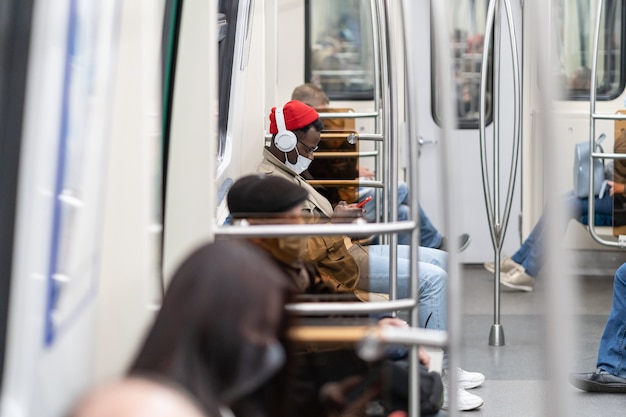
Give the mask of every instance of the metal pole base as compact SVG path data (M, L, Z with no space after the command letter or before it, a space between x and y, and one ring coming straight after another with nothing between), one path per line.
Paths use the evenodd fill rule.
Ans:
M505 346L505 340L502 325L498 324L492 324L490 331L489 338L489 346Z

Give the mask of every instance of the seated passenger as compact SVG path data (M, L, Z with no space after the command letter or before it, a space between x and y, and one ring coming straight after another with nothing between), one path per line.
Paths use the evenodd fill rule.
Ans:
M69 413L68 417L174 417L210 417L202 412L200 407L193 398L182 389L164 380L143 377L130 377L98 387L84 396Z
M162 305L129 371L130 376L152 375L166 378L185 388L195 398L210 417L276 417L293 415L286 408L290 390L287 370L289 358L284 349L287 320L284 307L287 296L287 289L282 271L257 247L241 240L228 241L224 240L202 246L190 255L177 269L165 294Z
M284 178L278 176L258 175L249 175L238 179L228 191L227 202L231 218L236 221L244 219L250 224L304 224L302 213L303 205L308 196L307 191ZM342 344L334 349L324 345L323 352L317 352L317 346L299 355L298 383L294 385L301 390L294 395L307 408L306 404L312 396L318 396L322 386L333 381L341 381L356 375L366 375L372 372L369 366L355 354L353 349ZM297 293L307 292L312 294L333 293L335 288L324 284L330 281L317 271L315 267L302 259L306 250L307 237L287 236L274 238L256 237L249 239L268 252L290 279L289 286ZM396 378L386 384L395 401L387 402L384 394L381 402L388 411L408 409L408 400L406 396L408 380L408 371L405 362L384 364ZM425 415L438 411L441 406L442 387L440 378L429 374L424 367L422 383L431 382L432 386L421 386L421 412ZM396 318L389 317L379 320L380 325L407 327L407 323ZM428 366L429 358L427 353L420 349L420 360L424 366ZM402 351L406 357L406 349ZM437 398L433 404L432 398ZM398 354L397 348L393 353Z
M510 257L504 256L501 261L500 283L505 286L517 290L531 292L534 287L535 279L543 266L544 242L544 216L542 215L529 235L518 250ZM562 234L564 234L568 221L573 218L582 223L587 224L588 208L588 198L579 198L571 191L563 197L562 202L566 214L559 225ZM607 181L610 188L602 197L596 196L594 202L596 215L611 219L613 211L613 196L615 192L624 194L624 184L611 181ZM495 269L493 261L484 264L485 269L493 273Z
M362 210L353 204L340 203L333 209L330 203L299 175L313 159L313 152L320 139L321 123L315 110L298 101L291 101L284 106L284 121L286 128L296 137L290 149L281 151L278 147L276 137L278 132L274 108L270 116L270 131L274 136L269 148L264 149L264 158L258 169L258 173L281 176L304 188L309 193L304 205L304 209L308 216L322 222L339 221L348 218L356 218L362 214ZM315 263L320 271L339 281L348 289L357 288L370 292L389 293L389 245L370 245L365 247L358 244L353 244L349 237L322 236L323 243L309 239L305 259ZM422 327L443 328L445 321L445 297L447 253L435 249L419 247L420 267L420 307ZM398 246L398 296L404 298L408 297L410 247L403 245ZM339 278L334 274L340 271L351 271L349 276Z
M195 397L205 413L211 417L261 417L314 416L305 411L295 408L292 362L294 358L293 349L286 336L288 325L285 304L288 298L287 278L270 257L257 247L243 240L222 240L201 247L189 256L176 271L167 290L161 308L128 372L131 377L152 376L166 378L184 388ZM365 407L375 394L374 390L365 390L356 400L334 405L333 410L326 410L323 404L334 399L324 390L312 398L311 409L322 411L314 417L350 417L364 414ZM345 385L338 394L350 393L350 385Z
M259 173L281 176L306 189L309 194L304 204L304 210L323 222L334 221L361 214L362 210L353 205L339 203L333 210L331 204L300 176L314 158L313 154L319 143L322 124L316 111L302 102L292 100L279 109L273 108L270 114L270 132L273 136L269 148L264 149L264 158L258 169ZM324 236L309 239L305 260L315 263L320 271L335 279L348 288L357 288L370 292L389 293L389 245L374 245L362 246L345 237ZM446 294L447 274L446 270L447 254L441 250L419 247L419 327L445 330L447 321ZM398 245L397 280L398 297L405 298L409 296L410 263L410 246ZM465 386L469 388L479 385L484 381L484 375L477 373L460 373L460 380L467 378L468 382ZM478 397L464 391L459 394L469 401L459 400L459 404L467 403L476 408L484 402ZM342 276L340 280L336 274L352 271L349 276ZM444 369L447 361L444 354ZM358 267L354 269L355 260Z
M419 210L419 224L420 228L419 241L420 246L448 251L448 245L447 239L443 237L430 220L420 205ZM295 88L292 94L292 100L298 100L316 109L325 109L329 107L329 98L323 90L314 84L306 83ZM379 213L382 213L382 193L371 187L358 187L358 202L362 202L369 197L375 197L366 203L364 217L370 222L376 222L376 202L378 202ZM409 195L408 185L404 182L398 182L398 221L408 220L410 216ZM359 179L371 180L375 179L375 174L366 167L359 166L358 175ZM470 235L462 234L459 238L458 252L466 249L470 242ZM398 243L405 245L410 244L410 234L403 233L398 235Z
M593 373L576 373L570 375L570 383L579 389L590 392L621 393L626 393L626 346L625 342L626 330L626 262L616 270L613 288L613 302L605 328L599 345L596 369Z

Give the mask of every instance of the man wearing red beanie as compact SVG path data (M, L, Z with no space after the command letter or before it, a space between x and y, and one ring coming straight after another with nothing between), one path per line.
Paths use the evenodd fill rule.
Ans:
M264 158L256 171L268 175L279 175L308 190L308 196L303 208L324 223L335 219L361 215L363 209L341 202L333 209L331 203L309 184L300 174L305 171L314 158L313 154L317 148L323 126L316 111L300 101L292 100L281 107L273 108L270 113L270 132L273 136L269 147L264 149ZM389 245L375 245L363 246L353 243L348 236L320 236L309 238L305 260L316 264L319 270L336 280L338 287L381 293L389 293ZM447 254L441 250L419 247L419 327L446 330L447 317L447 271ZM463 389L477 387L485 380L484 375L458 369L459 391L457 397L460 410L468 410L480 407L483 403L483 399ZM410 265L410 246L398 244L397 281L397 293L400 298L409 297ZM444 368L447 368L447 354L444 353Z

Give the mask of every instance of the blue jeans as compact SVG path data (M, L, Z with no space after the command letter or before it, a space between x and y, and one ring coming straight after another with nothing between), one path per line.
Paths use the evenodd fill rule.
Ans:
M442 236L436 228L431 222L420 205L419 208L419 214L420 236L419 245L423 247L432 248L438 248L442 242ZM410 219L409 193L408 185L403 182L398 183L398 221L404 221ZM366 211L364 215L365 219L371 222L375 222L376 206L376 199L374 198L364 205ZM375 188L363 187L359 189L359 201L362 201L369 196L375 197ZM398 244L402 245L406 245L410 244L410 234L404 233L398 235ZM382 214L382 201L381 194L379 191L378 196L380 211Z
M618 268L615 274L613 290L613 302L600 344L597 361L597 367L619 377L626 378L625 359L626 361L626 262Z
M447 253L436 249L420 247L419 252L419 326L439 330L445 330L447 326ZM367 291L389 293L389 245L370 245L366 247L356 245L350 248L350 252L358 262L361 270L359 288ZM398 258L397 267L398 275L397 290L398 298L407 298L409 294L409 285L410 247L405 245L398 245Z
M527 274L536 277L540 270L543 264L543 230L544 216L542 215L530 234L520 247L511 258L511 259L525 268ZM564 234L568 221L573 218L579 221L588 214L588 198L577 198L573 193L568 193L563 197L563 202L566 215L562 218L563 222L559 225L561 234ZM596 214L612 216L612 199L607 191L602 199L595 197L595 208Z

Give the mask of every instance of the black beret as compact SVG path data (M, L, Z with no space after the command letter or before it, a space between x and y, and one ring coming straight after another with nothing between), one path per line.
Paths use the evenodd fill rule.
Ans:
M236 218L258 216L258 215L274 213L283 213L293 208L307 199L308 193L305 189L286 179L279 176L267 175L260 174L258 175L251 175L242 177L235 182L230 189L227 196L227 202L229 210L232 216Z

